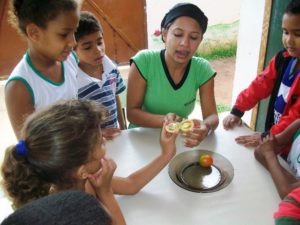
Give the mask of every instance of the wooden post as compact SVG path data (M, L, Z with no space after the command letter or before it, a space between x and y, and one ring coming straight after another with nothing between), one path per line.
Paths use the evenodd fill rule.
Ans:
M259 60L257 70L257 74L261 72L264 68L268 39L269 30L270 24L271 13L272 7L272 0L265 0L265 11L263 20L262 33L260 49L259 56ZM250 124L250 128L254 130L256 130L256 124L258 109L258 105L256 105L253 109L252 111Z

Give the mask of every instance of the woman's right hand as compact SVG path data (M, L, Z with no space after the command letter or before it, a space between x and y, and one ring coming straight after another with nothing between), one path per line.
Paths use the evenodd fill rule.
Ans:
M165 115L164 120L165 121L167 121L167 123L176 122L181 122L182 120L182 118L174 113L169 113Z
M101 162L102 166L96 173L92 174L89 174L88 178L94 189L100 199L107 193L112 191L112 186L111 184L113 175L117 167L115 162L111 159L106 156L101 159Z
M226 130L234 128L236 126L240 126L242 125L242 121L241 118L236 116L232 114L230 114L224 118L223 123L224 129Z

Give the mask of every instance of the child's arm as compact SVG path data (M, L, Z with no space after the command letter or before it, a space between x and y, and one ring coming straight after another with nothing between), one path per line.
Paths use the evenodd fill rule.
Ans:
M6 106L8 113L9 118L13 129L16 136L19 140L20 134L20 132L24 122L27 117L34 112L34 106L32 101L32 97L29 92L29 91L23 82L16 80L11 80L5 87L5 96Z
M267 67L259 74L257 76L251 83L247 88L240 92L231 111L230 116L226 117L223 121L223 125L226 130L234 127L241 124L241 119L245 112L251 109L261 100L267 97L271 94L276 80L277 72L275 64L276 55L271 60Z
M115 98L116 100L117 108L118 118L118 122L121 130L123 130L127 128L126 125L126 118L124 118L124 115L122 109L122 104L119 96L117 94Z
M300 128L300 119L298 119L293 122L282 132L276 135L276 138L278 145L286 145L292 142L292 139L294 135Z
M115 224L120 225L124 225L126 224L125 220L118 203L115 198L114 195L112 188L112 177L114 172L116 168L116 165L114 161L108 158L105 158L101 159L102 168L94 174L88 176L89 181L90 183L85 187L92 188L88 185L90 184L94 190L90 190L88 190L89 193L93 193L93 191L96 193L98 199L108 208L109 212L113 215L113 219L115 219L117 223Z
M296 187L300 186L300 183L294 176L281 166L278 160L276 153L275 147L276 143L276 139L272 136L267 136L264 140L262 144L255 150L255 156L258 161L261 162L264 167L269 170L270 173L277 190L281 198L283 198L292 190Z
M172 159L176 152L176 148L175 141L178 134L176 133L168 133L165 129L166 122L165 122L161 132L160 143L162 150L161 154L157 157L154 160L144 167L135 172L126 178L116 177L113 178L112 186L113 186L114 193L126 195L135 194L138 192L160 172L168 163Z

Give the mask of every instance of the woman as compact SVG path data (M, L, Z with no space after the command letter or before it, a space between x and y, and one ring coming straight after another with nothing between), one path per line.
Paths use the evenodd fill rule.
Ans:
M166 14L161 23L162 40L165 42L165 49L161 51L143 50L138 53L131 60L131 67L129 72L127 102L127 111L128 119L131 123L129 127L141 126L158 128L163 126L163 120L174 121L179 121L189 116L194 109L197 92L199 91L203 121L198 120L194 120L194 129L190 132L185 134L185 146L192 147L198 145L209 133L217 127L219 122L216 107L214 95L214 77L216 73L205 59L198 57L193 57L201 42L207 27L207 18L201 10L195 5L188 3L178 3Z

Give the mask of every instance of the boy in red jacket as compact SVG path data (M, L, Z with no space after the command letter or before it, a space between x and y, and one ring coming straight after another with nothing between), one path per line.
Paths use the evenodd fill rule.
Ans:
M282 25L283 32L282 37L282 41L285 49L276 54L271 60L268 66L252 82L249 86L239 94L230 114L223 121L224 129L230 129L242 123L241 118L245 111L252 109L259 101L270 96L270 98L265 127L265 132L261 133L258 132L252 135L242 136L236 138L237 143L254 147L258 145L262 137L269 133L274 135L281 132L296 119L300 117L300 100L298 97L300 93L300 60L300 0L292 0L287 7L283 16Z

